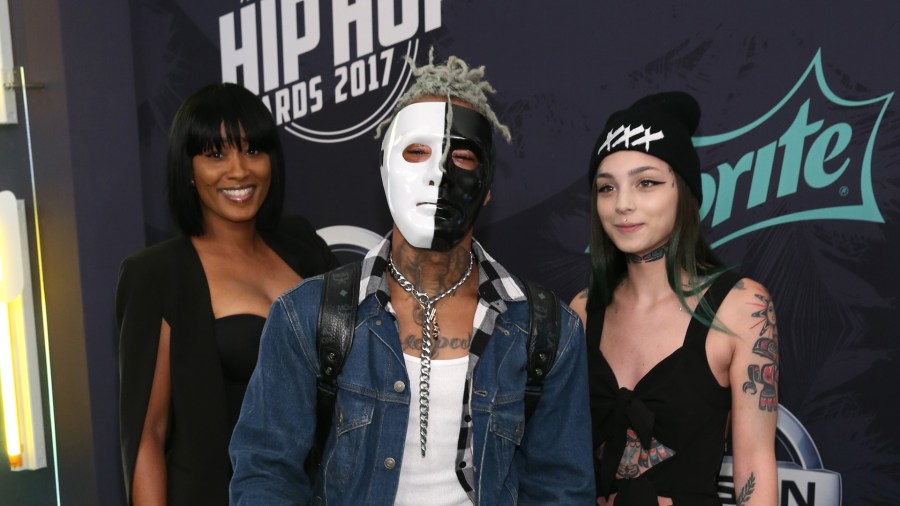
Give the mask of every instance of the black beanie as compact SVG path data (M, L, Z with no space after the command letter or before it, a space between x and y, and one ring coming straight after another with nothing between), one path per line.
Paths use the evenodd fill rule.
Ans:
M593 185L595 175L601 161L609 154L624 150L640 151L656 157L668 163L675 172L681 176L698 201L702 203L702 190L699 159L690 139L698 127L701 112L698 102L688 93L675 91L660 93L644 97L633 104L627 109L615 112L609 118L594 146L589 167L589 184Z

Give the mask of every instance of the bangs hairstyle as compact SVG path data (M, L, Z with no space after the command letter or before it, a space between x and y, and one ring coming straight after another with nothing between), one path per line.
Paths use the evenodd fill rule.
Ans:
M200 199L193 183L193 156L210 151L221 150L226 146L233 146L239 150L257 150L268 154L271 167L271 176L270 188L256 216L256 226L260 229L272 229L277 225L282 211L285 187L284 157L276 125L270 112L256 95L240 85L229 83L220 83L206 86L187 98L176 113L169 132L168 171L168 201L173 220L183 234L196 237L204 233ZM245 138L241 139L241 127Z
M668 284L676 294L682 306L705 325L722 330L718 325L714 325L715 314L703 300L696 312L686 303L686 297L698 294L712 283L725 269L710 247L703 234L699 213L699 203L682 177L674 171L678 193L675 222L668 244L668 251L665 257ZM602 227L597 210L597 178L592 182L590 247L591 269L587 307L591 310L601 310L611 303L614 290L624 278L627 273L626 255L616 247ZM687 284L682 283L681 274L682 270L687 273Z

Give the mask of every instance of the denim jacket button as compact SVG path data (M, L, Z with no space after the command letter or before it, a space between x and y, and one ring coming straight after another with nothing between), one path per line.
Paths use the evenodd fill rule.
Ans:
M385 468L390 469L394 469L396 464L395 458L391 458L389 457L384 460L384 464Z
M402 393L405 389L405 385L403 381L401 380L397 380L394 384L394 388L395 392L400 393Z

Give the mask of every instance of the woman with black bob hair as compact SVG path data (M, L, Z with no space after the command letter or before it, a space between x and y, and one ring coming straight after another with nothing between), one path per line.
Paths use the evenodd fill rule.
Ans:
M261 230L273 230L281 219L285 187L285 170L283 153L277 128L271 114L258 97L242 86L230 83L221 83L205 87L186 100L176 114L169 133L168 170L168 200L171 214L176 224L183 234L191 236L203 235L203 221L200 197L194 186L194 157L208 150L221 151L225 145L240 146L236 143L246 139L247 149L267 153L271 169L271 180L269 190L256 215L256 227Z
M592 151L588 177L594 195L591 206L591 276L589 288L577 295L570 305L585 321L586 330L598 504L602 506L721 505L716 484L730 434L736 504L747 506L776 504L777 482L774 448L777 406L778 358L776 321L772 299L762 285L722 267L703 235L699 213L703 192L699 159L690 139L699 125L700 107L691 94L667 91L642 98L627 109L611 114Z
M177 111L169 133L168 196L170 209L181 234L126 258L121 267L117 290L117 317L120 345L120 438L128 504L228 505L228 485L232 472L227 450L249 378L255 367L260 336L270 306L277 296L302 280L337 266L337 260L307 220L281 216L285 187L285 170L281 145L273 118L259 98L239 85L225 83L206 86L189 97Z

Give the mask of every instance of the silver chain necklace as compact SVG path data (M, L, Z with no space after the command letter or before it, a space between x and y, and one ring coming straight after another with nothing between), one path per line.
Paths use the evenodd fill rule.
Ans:
M469 262L466 270L461 279L448 289L434 297L429 297L426 292L418 290L395 266L392 259L392 254L389 254L388 268L392 276L401 288L411 294L424 311L421 354L419 391L420 438L421 456L425 457L426 451L429 399L429 391L431 364L433 345L439 338L440 329L436 319L436 303L445 297L454 293L471 275L475 255L470 252Z

